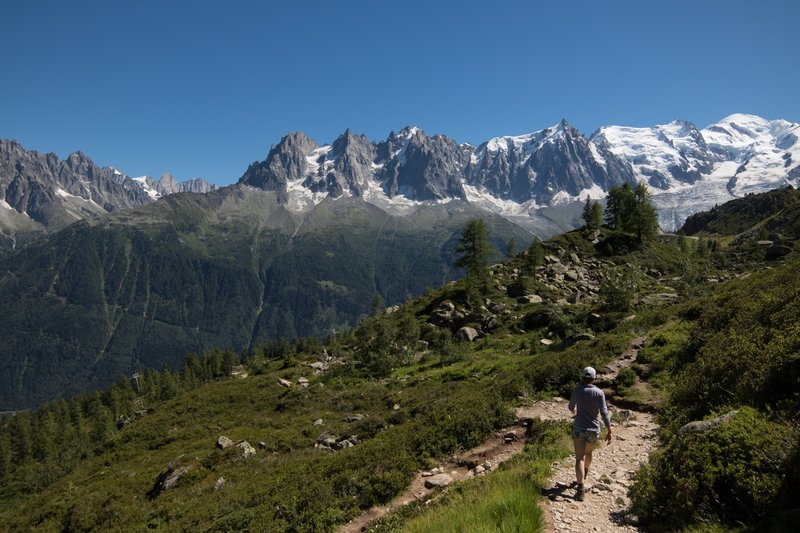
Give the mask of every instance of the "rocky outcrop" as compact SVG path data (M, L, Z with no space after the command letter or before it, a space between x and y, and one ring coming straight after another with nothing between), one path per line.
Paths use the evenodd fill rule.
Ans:
M148 498L153 499L159 496L165 491L169 490L175 487L184 476L197 468L197 459L191 459L184 455L182 455L170 462L166 469L160 473L153 486L148 493Z
M689 433L701 433L709 430L717 426L726 422L738 413L738 411L734 410L718 417L712 419L701 421L695 421L687 423L678 430L677 436L680 437Z
M325 432L316 439L315 448L330 451L340 450L352 447L356 445L360 442L356 435L338 435L329 432Z

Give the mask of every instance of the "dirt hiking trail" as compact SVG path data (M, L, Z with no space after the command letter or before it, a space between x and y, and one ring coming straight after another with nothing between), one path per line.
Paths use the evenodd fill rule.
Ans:
M576 501L575 494L574 454L554 464L550 485L542 492L546 498L544 506L546 522L543 531L550 533L581 532L639 532L638 518L629 513L630 502L626 494L634 473L658 444L658 427L653 414L627 409L618 409L609 402L615 439L609 444L598 444L594 450L592 465L584 485L586 492L585 501ZM525 427L531 419L571 421L572 416L567 407L568 401L563 398L554 398L515 409L519 425L499 431L482 445L452 457L438 468L417 474L408 488L399 496L384 506L371 508L337 530L338 533L355 533L368 530L371 524L387 514L415 501L426 501L435 496L446 485L478 475L484 475L523 450ZM637 337L620 357L599 372L598 385L602 387L611 385L621 369L629 367L636 359L645 339Z

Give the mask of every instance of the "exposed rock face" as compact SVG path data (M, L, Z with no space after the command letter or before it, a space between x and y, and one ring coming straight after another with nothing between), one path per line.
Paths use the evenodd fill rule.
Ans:
M305 177L309 167L308 158L318 146L315 142L307 137L301 132L287 134L277 145L272 147L265 161L252 163L239 181L257 188L276 192L281 200L285 202L288 198L288 183Z
M164 172L159 180L154 181L148 177L154 189L158 191L160 195L164 196L170 194L187 192L198 193L206 193L215 189L214 185L208 183L200 178L195 178L180 182L176 181L170 173Z
M387 141L378 146L377 151L379 159L376 163L382 167L377 177L389 197L402 195L411 199L423 201L450 198L464 199L466 195L462 185L465 169L469 161L470 150L458 145L450 138L440 135L429 137L420 130L407 127L398 134L392 133Z
M372 165L376 157L376 148L364 135L354 135L349 129L342 135L336 139L327 155L323 154L316 160L317 170L306 178L304 185L314 192L325 192L334 197L340 197L345 191L349 191L355 196L361 197L371 175Z
M100 168L82 152L75 152L65 160L60 160L54 153L44 154L26 150L16 141L0 140L0 199L16 211L43 225L47 229L55 229L80 219L120 209L144 205L152 201L141 187L129 177L110 167Z
M161 196L178 192L207 192L215 188L199 178L185 182L176 182L170 174L166 173L157 182L148 177L132 178L111 167L100 168L82 152L75 152L62 161L54 153L44 154L26 150L16 141L0 140L0 202L4 201L5 212L0 215L0 231L13 233L19 230L57 230L78 220L94 217L108 212L142 206L154 201Z

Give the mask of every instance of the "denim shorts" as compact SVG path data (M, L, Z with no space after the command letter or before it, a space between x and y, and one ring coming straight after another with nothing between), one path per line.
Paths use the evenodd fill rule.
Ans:
M601 432L597 430L573 428L573 432L572 435L573 439L582 439L589 443L593 443L599 440L600 433Z

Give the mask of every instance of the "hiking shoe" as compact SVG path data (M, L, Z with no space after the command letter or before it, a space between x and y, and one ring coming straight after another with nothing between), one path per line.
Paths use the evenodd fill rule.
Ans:
M579 485L576 491L575 498L578 501L583 501L584 499L584 487L580 485Z

